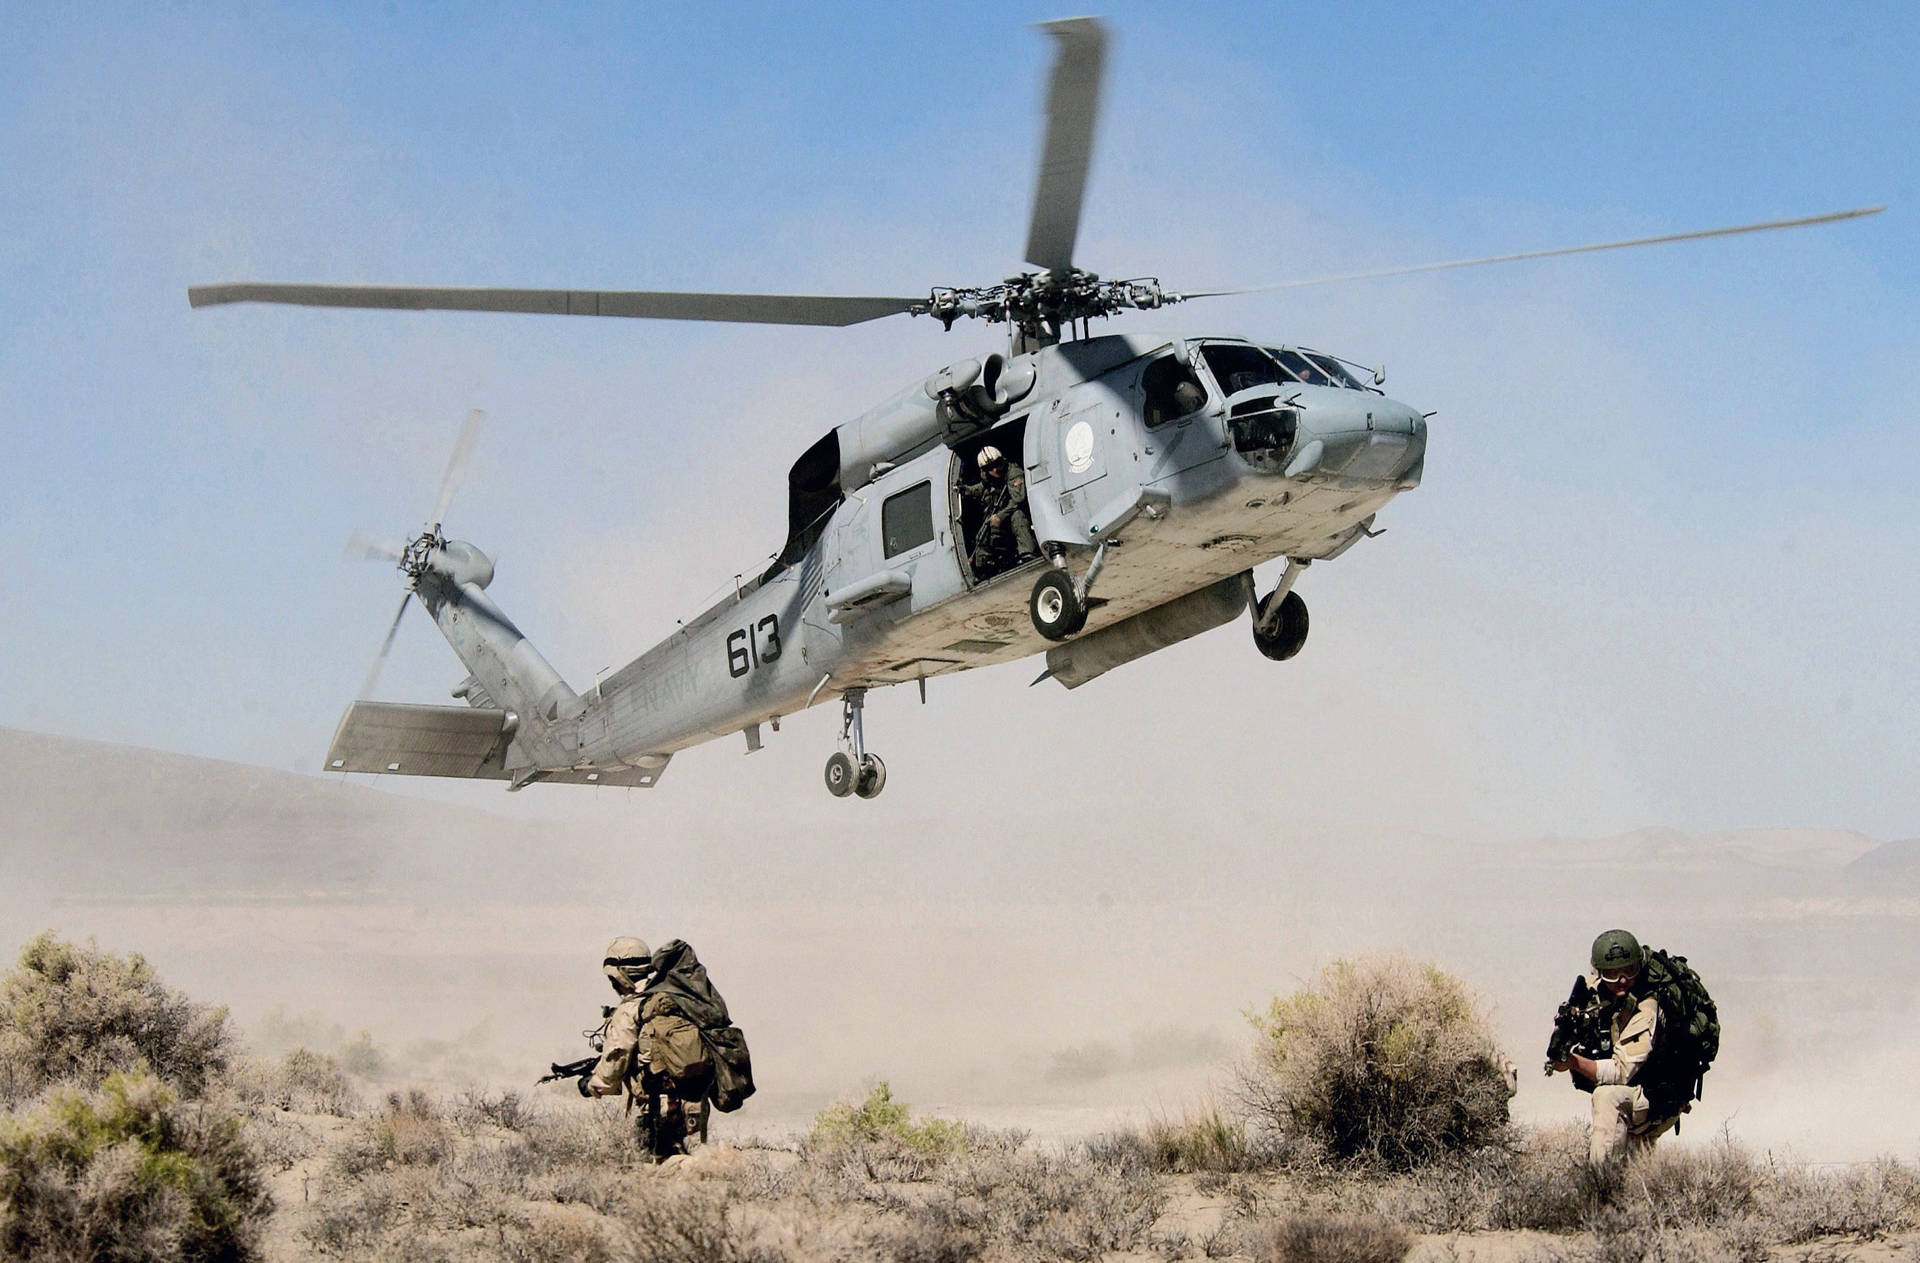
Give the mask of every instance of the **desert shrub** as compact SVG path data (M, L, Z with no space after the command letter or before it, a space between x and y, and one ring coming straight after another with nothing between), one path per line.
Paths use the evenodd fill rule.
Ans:
M23 947L16 967L0 979L0 1105L12 1106L39 1093L49 1083L70 1078L98 1082L109 1074L144 1068L188 1097L199 1097L228 1069L235 1049L226 1009L198 1004L166 986L138 953L123 957L68 943L47 931Z
M876 1257L898 1263L972 1263L983 1255L985 1243L978 1229L960 1222L946 1203L937 1203L915 1208L899 1218L886 1221L866 1232L865 1241Z
M1247 1171L1261 1165L1262 1156L1251 1142L1245 1124L1224 1116L1217 1108L1210 1106L1179 1118L1155 1117L1137 1132L1120 1133L1110 1138L1105 1146L1096 1141L1090 1151L1098 1157L1109 1145L1118 1148L1135 1145L1142 1158L1155 1170L1177 1174L1235 1172Z
M1505 1063L1462 983L1437 968L1393 957L1336 962L1308 989L1272 1002L1265 1013L1249 1015L1258 1033L1253 1061L1241 1074L1240 1095L1255 1117L1286 1137L1313 1145L1333 1160L1402 1170L1498 1141L1507 1129L1510 1085Z
M1689 1229L1721 1225L1749 1217L1759 1204L1758 1190L1765 1173L1746 1150L1723 1135L1703 1148L1663 1147L1639 1156L1620 1171L1621 1200L1635 1208L1636 1217L1653 1229Z
M356 1036L339 1047L334 1055L339 1067L348 1074L362 1079L377 1080L385 1078L391 1070L389 1059L374 1043L368 1030L362 1029Z
M258 1157L242 1137L240 1119L205 1102L185 1107L173 1091L151 1075L114 1073L96 1091L56 1090L35 1112L0 1123L0 1256L25 1259L246 1260L256 1255L261 1227L273 1208L262 1179Z
M640 1156L633 1121L610 1103L571 1102L551 1110L530 1111L519 1129L528 1144L549 1164L556 1167L579 1165L614 1167L633 1162Z
M246 1115L243 1128L246 1139L267 1166L275 1170L286 1171L315 1152L316 1146L314 1134L298 1121L276 1111L254 1110Z
M917 1154L932 1156L956 1153L964 1148L965 1130L960 1123L935 1117L913 1122L907 1104L893 1100L889 1083L883 1080L874 1086L860 1107L838 1102L815 1117L808 1142L815 1149L827 1150L889 1141Z
M1920 1221L1920 1172L1890 1158L1867 1164L1836 1169L1775 1166L1770 1170L1769 1216L1781 1241L1803 1243L1828 1235L1873 1239Z
M752 1242L729 1214L730 1200L726 1194L712 1189L663 1181L650 1181L640 1188L618 1217L628 1231L620 1257L629 1263L757 1263L778 1258L777 1254Z
M455 1098L450 1112L454 1123L464 1132L470 1132L480 1126L488 1125L516 1132L525 1128L534 1116L534 1111L516 1090L504 1090L496 1094L480 1089L466 1089Z
M280 1061L273 1063L246 1062L237 1067L230 1080L235 1094L244 1104L294 1112L352 1117L363 1103L334 1059L300 1046L288 1052Z
M450 1159L453 1151L453 1133L430 1098L417 1088L389 1094L383 1107L371 1117L358 1121L333 1154L332 1166L337 1174L350 1177L390 1166L436 1166Z
M1081 1260L1145 1245L1166 1196L1160 1180L1138 1156L1105 1156L1083 1148L1074 1152L983 1151L969 1153L941 1168L939 1195L904 1206L908 1223L932 1224L927 1238L962 1241L972 1235L1005 1248L1012 1257Z
M1246 1227L1243 1234L1249 1255L1258 1263L1400 1263L1414 1242L1409 1231L1382 1218L1310 1214L1295 1214Z
M616 1243L605 1227L596 1222L579 1222L551 1214L517 1220L504 1226L499 1233L499 1254L506 1263L613 1263L618 1257Z

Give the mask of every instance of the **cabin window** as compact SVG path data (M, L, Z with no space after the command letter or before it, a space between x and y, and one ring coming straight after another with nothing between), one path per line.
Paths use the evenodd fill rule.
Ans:
M882 527L885 557L889 558L907 552L935 539L933 522L931 482L922 482L885 499L882 508Z
M1141 376L1141 386L1144 396L1144 413L1147 424L1152 428L1194 412L1205 404L1206 392L1191 369L1169 354L1150 365Z

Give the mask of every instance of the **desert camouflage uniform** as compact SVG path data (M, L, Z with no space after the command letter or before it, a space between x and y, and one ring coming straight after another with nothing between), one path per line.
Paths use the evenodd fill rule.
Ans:
M1650 1102L1643 1088L1634 1082L1653 1051L1659 1020L1658 1001L1651 995L1635 1000L1630 995L1614 1005L1611 1016L1612 1056L1595 1062L1596 1073L1590 1136L1590 1161L1597 1166L1621 1156L1650 1149L1657 1138L1674 1125L1676 1118L1653 1118ZM1588 975L1588 984L1597 990L1602 983L1597 972Z

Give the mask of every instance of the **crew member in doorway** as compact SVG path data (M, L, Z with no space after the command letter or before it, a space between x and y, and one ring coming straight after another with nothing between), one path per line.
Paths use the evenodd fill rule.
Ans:
M977 484L962 484L963 494L978 501L984 514L975 536L971 564L976 581L984 580L1037 556L1039 552L1027 506L1027 492L1024 468L1010 463L999 449L989 444L980 449L976 458L981 477Z

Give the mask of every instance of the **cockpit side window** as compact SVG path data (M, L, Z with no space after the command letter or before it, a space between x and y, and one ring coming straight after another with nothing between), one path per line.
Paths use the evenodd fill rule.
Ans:
M1141 376L1141 386L1144 397L1145 421L1149 427L1155 427L1192 413L1204 405L1206 398L1205 390L1191 369L1170 354L1151 364Z
M1258 386L1279 384L1288 380L1271 357L1259 348L1244 345L1219 343L1202 345L1201 355L1223 391L1230 395Z

